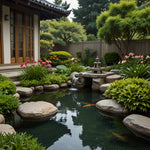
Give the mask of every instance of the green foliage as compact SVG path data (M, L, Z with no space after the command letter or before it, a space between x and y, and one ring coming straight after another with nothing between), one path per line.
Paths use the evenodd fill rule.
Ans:
M38 143L36 138L32 138L32 136L30 136L25 133L20 133L12 134L2 135L0 132L0 137L1 141L0 144L1 150L7 149L8 150L45 150L45 148Z
M88 34L87 37L87 41L96 41L97 39L94 34Z
M77 52L76 53L77 58L81 59L82 57L82 52L79 51Z
M64 83L68 81L69 77L67 77L64 75L59 74L55 73L53 74L48 74L42 79L42 83L43 82L47 84L51 83L52 84L57 84Z
M64 8L64 9L68 9L70 6L71 5L66 2L68 1L63 2L62 0L54 0L54 4L58 5Z
M40 54L40 58L43 62L46 58L47 61L50 57L50 55L48 54Z
M25 87L37 86L42 84L42 82L37 80L24 80L20 81L20 84Z
M50 55L51 56L57 55L55 56L59 57L57 58L61 60L66 60L72 57L73 56L69 53L65 51L53 51L55 52L51 52Z
M57 65L56 68L58 73L63 74L65 74L67 70L67 67L64 65Z
M80 65L81 64L76 63L74 64L72 64L68 69L70 75L72 72L82 72L86 70Z
M120 62L120 57L118 53L114 52L106 52L104 55L104 60L105 58L106 65L111 65L118 64L119 60Z
M85 59L83 61L85 66L86 65L91 66L92 67L97 55L97 51L93 50L95 49L86 48L85 51Z
M123 58L129 51L129 45L130 41L136 37L136 39L139 38L143 38L148 34L150 27L150 20L148 16L149 16L150 11L150 7L141 10L137 10L137 7L135 2L134 0L132 1L120 1L120 3L118 4L110 4L109 9L109 10L102 13L100 14L102 15L98 16L96 21L97 23L98 33L98 37L104 40L109 44L115 43L115 44L120 51L120 56ZM121 40L125 40L124 43L125 49L122 45L120 41Z
M52 50L54 46L53 41L41 40L40 41L40 50L51 51Z
M4 76L1 74L0 75L0 82L3 81L10 80L8 77Z
M49 41L51 35L52 38L50 39L54 41L54 44L58 44L62 46L64 46L71 42L76 42L84 40L86 40L86 33L83 27L80 23L72 22L65 18L66 19L55 20L45 21L41 21L40 25L41 33L42 34L46 34L41 36L42 41L43 39ZM46 35L47 33L49 36ZM47 38L45 37L47 36Z
M5 81L0 81L0 95L6 94L7 95L13 94L12 95L16 93L16 86L12 81L8 80L3 80Z
M75 16L76 17L72 20L79 22L83 25L84 25L87 32L87 34L92 34L96 35L97 33L96 23L95 21L97 17L99 14L100 13L108 9L109 4L112 3L119 2L119 0L91 0L93 1L89 0L78 0L79 6L79 8L78 9L74 9L73 12Z
M26 67L22 72L21 76L21 80L40 80L45 76L46 70L46 69L41 66L36 66L32 67L34 66L28 66L30 67Z
M10 113L10 111L17 108L19 104L19 100L13 96L11 95L0 95L0 114Z
M125 79L113 82L114 83L111 83L110 87L106 90L105 95L110 98L115 99L120 103L122 104L131 111L135 111L148 112L150 109L150 81L144 80L145 79L135 78L128 78L130 79Z

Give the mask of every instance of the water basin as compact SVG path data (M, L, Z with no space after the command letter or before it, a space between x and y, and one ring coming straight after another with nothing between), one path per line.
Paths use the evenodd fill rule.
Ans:
M94 104L98 101L104 97L98 93L100 92L93 92L89 89L86 90L70 91L60 91L56 93L48 93L36 95L31 98L31 102L32 101L44 100L53 103L57 107L59 111L54 117L49 120L42 122L20 121L20 124L13 124L17 132L26 132L34 137L37 137L39 142L49 150L150 150L150 142L143 139L137 137L126 128L122 123L123 117L117 116L111 116L100 113L95 106L86 107L82 107L88 104Z

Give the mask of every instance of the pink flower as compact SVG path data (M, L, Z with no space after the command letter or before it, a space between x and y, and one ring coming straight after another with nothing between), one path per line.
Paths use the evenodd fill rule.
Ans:
M126 60L122 60L122 64L127 62L126 61Z
M133 56L135 54L133 53L129 53L129 56Z
M48 68L48 66L46 65L43 67Z
M52 66L49 64L48 63L47 68L50 68Z
M46 63L47 62L42 62L42 65L45 65Z
M130 57L126 55L125 58L126 59L128 59Z
M20 67L23 67L24 64L21 64Z
M37 61L34 61L34 63L37 63Z
M52 70L52 68L49 69Z
M146 56L146 59L149 59L150 57L150 56Z
M143 61L140 62L143 63Z
M35 59L31 59L32 63L34 60Z
M25 66L27 66L27 62L25 62Z
M30 63L29 59L28 61L27 59L26 63Z
M143 60L143 56L140 56L142 60Z
M40 62L42 62L42 60L40 59L37 60Z
M117 63L120 64L120 61Z
M136 60L137 59L141 58L141 56L135 56Z

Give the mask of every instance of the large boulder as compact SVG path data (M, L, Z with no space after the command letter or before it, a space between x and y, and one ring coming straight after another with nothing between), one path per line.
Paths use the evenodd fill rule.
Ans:
M39 102L27 102L23 104L22 104L18 107L17 111L22 118L27 119L36 120L41 119L39 120L43 119L42 120L52 117L52 115L56 114L58 109L52 104L47 102L41 101L37 101Z
M92 90L99 90L100 83L100 79L92 79Z
M124 118L123 122L125 126L136 133L136 132L142 135L150 137L150 118L148 117L137 114L133 114L131 115L130 115L125 118Z
M108 84L104 84L100 85L99 89L100 91L100 92L104 93L110 85L110 83L106 83Z
M17 91L16 89L17 93L19 93L21 97L27 97L32 95L33 94L33 90L31 88L23 87L17 87Z
M108 99L104 99L106 100L102 100L96 103L96 107L101 110L105 112L116 114L125 114L129 112L129 111L120 104L118 104L116 100Z
M50 85L44 85L44 90L49 91L58 90L59 89L59 85L57 84L54 84Z
M1 113L0 115L0 124L5 124L5 119L3 115Z
M73 80L75 76L76 75L80 73L77 72L73 72L72 74L71 72L70 79Z
M16 133L13 127L7 124L0 124L0 133L4 134L3 135Z
M121 80L123 78L119 75L111 75L106 77L106 81L107 83L111 83L115 81L116 80Z

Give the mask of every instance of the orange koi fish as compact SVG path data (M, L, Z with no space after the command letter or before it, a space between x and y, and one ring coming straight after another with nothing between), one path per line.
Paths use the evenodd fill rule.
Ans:
M95 104L86 104L88 105L84 105L83 107L95 106Z

